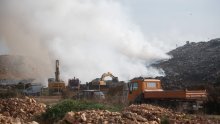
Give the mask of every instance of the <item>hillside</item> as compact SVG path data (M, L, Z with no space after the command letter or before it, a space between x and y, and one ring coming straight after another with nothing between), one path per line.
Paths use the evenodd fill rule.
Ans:
M46 77L48 74L46 76L46 71L43 71L43 64L41 67L40 64L38 62L33 59L27 57L12 55L0 55L0 80L14 80L31 79L35 79L40 78L44 76Z
M167 61L163 61L158 64L154 66L159 67L161 68L165 71L166 77L162 78L165 83L166 87L168 84L170 87L177 88L189 87L193 85L210 84L215 84L220 83L220 38L216 39L214 39L207 42L196 42L198 43L190 42L186 43L185 45L177 48L167 53L173 57Z

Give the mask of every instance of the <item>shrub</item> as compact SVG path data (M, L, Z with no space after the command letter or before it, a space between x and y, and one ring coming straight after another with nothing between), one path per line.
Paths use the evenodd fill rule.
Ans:
M169 121L168 117L165 116L161 118L161 124L170 124Z
M53 123L55 121L62 119L67 112L74 111L88 110L97 109L103 110L105 109L111 111L116 111L120 110L120 106L109 106L99 103L97 103L89 101L84 101L72 100L68 99L70 100L65 100L60 102L53 106L47 109L45 113L43 114L42 115L42 119L48 123Z

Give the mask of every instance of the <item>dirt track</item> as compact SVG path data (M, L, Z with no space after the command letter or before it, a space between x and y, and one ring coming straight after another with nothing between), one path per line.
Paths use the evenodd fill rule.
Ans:
M34 98L37 102L42 103L49 105L55 104L61 100L63 98L60 96L42 96L38 97L34 97Z

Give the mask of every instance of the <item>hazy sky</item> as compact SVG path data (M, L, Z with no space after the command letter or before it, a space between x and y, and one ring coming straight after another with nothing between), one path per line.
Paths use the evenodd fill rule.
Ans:
M211 39L220 37L220 0L61 0L38 0L34 1L26 0L0 0L0 54L13 54L25 56L30 56L45 63L43 71L47 70L51 70L51 78L54 73L54 60L59 59L61 63L61 72L64 80L74 76L79 77L83 82L91 80L109 71L118 76L120 79L127 80L137 76L153 76L164 75L163 70L158 70L151 67L147 68L145 67L161 59L167 59L170 57L165 53L173 49L177 46L183 45L188 40L193 42L202 41L207 41Z
M206 41L211 39L220 37L220 0L123 0L121 3L127 8L127 12L129 13L133 20L140 28L148 39L155 42L159 40L164 42L166 45L168 44L172 45L179 44L179 45L185 43L187 40L196 42L199 41Z

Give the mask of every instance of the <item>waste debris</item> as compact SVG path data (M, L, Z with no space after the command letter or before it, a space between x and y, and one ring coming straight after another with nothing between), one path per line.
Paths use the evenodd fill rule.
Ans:
M194 116L189 116L185 113L175 112L169 109L164 108L148 104L143 104L139 105L132 105L126 108L121 112L111 112L107 110L87 110L76 112L68 112L63 119L57 122L59 124L64 124L68 123L73 124L73 123L86 124L134 124L157 124L164 123L164 121L171 124L177 124L184 123L193 124L191 123L202 124L204 123L209 124L215 124L220 123L220 121L218 120L212 119L208 119L201 116L196 115Z
M28 122L34 119L32 118L34 117L41 114L41 113L45 112L46 106L46 105L42 103L38 103L32 98L26 97L22 99L18 98L1 99L0 102L0 118L1 122L0 123L6 124L10 123L14 124L14 121L19 124L19 122L23 124L24 122Z

